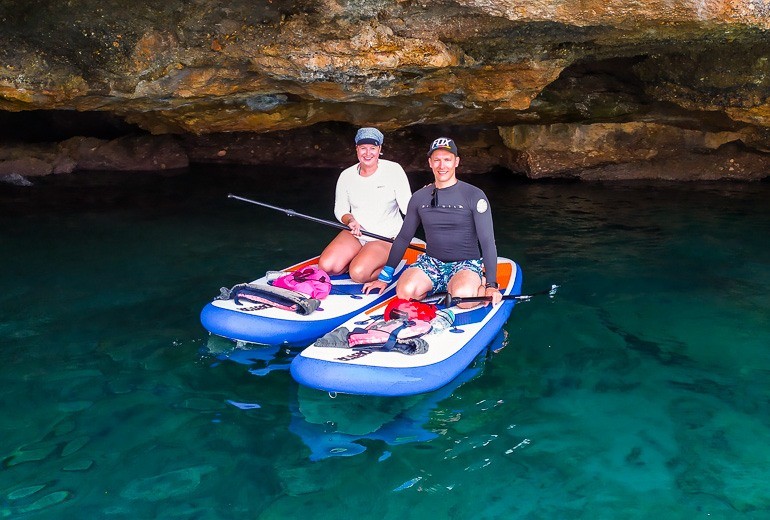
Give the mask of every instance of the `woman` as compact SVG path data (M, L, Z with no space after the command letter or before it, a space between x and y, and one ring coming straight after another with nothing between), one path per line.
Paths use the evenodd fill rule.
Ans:
M379 158L384 137L377 128L365 127L358 130L355 141L358 163L344 170L337 181L334 211L336 218L350 229L339 233L322 252L319 261L319 267L331 275L348 272L353 282L364 283L376 279L387 259L392 243L362 235L362 231L393 238L399 231L411 196L410 184L402 167L397 163Z

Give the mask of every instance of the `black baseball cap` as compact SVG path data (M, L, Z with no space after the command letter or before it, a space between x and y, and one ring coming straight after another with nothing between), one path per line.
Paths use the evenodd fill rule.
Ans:
M431 145L428 154L429 158L435 150L445 150L449 151L455 155L455 156L459 155L457 147L453 139L445 137L439 137L433 141Z

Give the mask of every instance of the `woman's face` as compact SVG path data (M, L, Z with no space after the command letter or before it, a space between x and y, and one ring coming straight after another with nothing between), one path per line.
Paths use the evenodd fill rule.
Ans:
M376 145L368 144L356 145L357 157L360 163L365 166L368 166L376 164L380 154L381 147Z

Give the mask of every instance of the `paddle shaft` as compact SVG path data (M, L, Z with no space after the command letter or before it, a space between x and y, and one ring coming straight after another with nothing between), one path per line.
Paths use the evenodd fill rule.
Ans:
M471 302L477 302L492 301L492 296L460 297L453 297L449 294L445 294L440 301L444 303L444 305L448 307L462 303ZM547 294L551 297L555 296L558 285L552 285L550 289L546 289L526 295L503 295L501 300L521 300L525 301L530 299L535 296ZM427 299L431 299L430 295Z
M318 218L297 212L291 209L282 208L254 200L242 197L232 194L228 194L228 198L231 198L281 212L291 217L299 217L310 221L345 230L350 230L348 226L337 222ZM363 230L361 230L361 234L373 238L391 243L393 243L393 239ZM410 244L408 247L425 253L425 249L417 245Z

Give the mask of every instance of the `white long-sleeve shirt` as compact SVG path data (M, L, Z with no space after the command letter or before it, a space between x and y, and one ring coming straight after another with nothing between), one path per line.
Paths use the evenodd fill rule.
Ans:
M397 235L403 222L402 214L405 214L411 195L411 190L407 176L402 167L397 162L379 159L377 171L367 177L359 175L358 164L345 169L337 180L334 212L337 219L342 223L342 217L348 213L352 214L365 231L391 238Z

